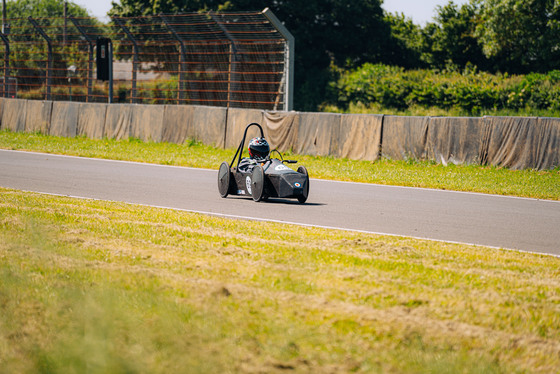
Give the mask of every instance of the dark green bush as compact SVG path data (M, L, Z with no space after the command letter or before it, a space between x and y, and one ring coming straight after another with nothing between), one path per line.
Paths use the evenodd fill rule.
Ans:
M361 104L367 107L373 104L383 107L401 110L412 107L437 108L447 109L458 108L464 112L476 115L487 109L521 111L529 108L535 110L560 110L560 71L552 71L547 74L532 73L524 76L501 74L494 75L467 68L464 72L450 71L416 70L406 71L402 68L368 63L355 70L343 73L331 87L334 92L330 97L336 97L337 102L333 104L347 110L350 104Z

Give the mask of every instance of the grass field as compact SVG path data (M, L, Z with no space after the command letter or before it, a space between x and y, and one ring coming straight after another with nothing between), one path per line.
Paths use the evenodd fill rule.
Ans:
M134 205L42 195L0 188L0 373L440 373L552 373L560 368L560 259L556 257L464 245L259 222L241 221ZM482 167L447 167L426 163L380 161L376 163L297 156L315 177L444 188L560 199L560 170L521 172ZM181 145L124 141L55 138L41 135L0 132L0 147L218 169L219 162L232 159L232 151L215 149L193 142Z
M0 373L329 373L551 373L560 368L560 261L555 257L461 245L266 223L230 220L196 214L108 202L74 199L0 189Z
M294 158L307 167L312 178L316 178L417 187L433 188L538 198L545 199L560 200L560 168L544 171L527 170L515 171L501 168L471 165L453 165L445 166L431 162L399 161L381 160L376 162L358 161L328 157L314 157L288 154L287 157ZM108 140L93 140L82 137L72 138L55 137L38 134L14 133L0 130L0 148L37 151L88 157L126 160L171 165L218 169L221 162L226 161L231 162L235 150L225 150L206 146L190 140L184 144L156 143L146 143L133 139L122 141Z

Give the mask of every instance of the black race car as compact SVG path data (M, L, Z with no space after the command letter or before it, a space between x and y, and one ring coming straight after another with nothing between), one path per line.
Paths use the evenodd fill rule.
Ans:
M264 140L263 128L257 123L251 123L246 127L243 138L234 156L230 165L226 162L221 163L218 173L218 187L220 195L224 198L231 195L251 196L257 202L273 197L284 198L295 198L301 203L305 203L308 197L309 189L309 177L305 166L299 166L296 172L284 164L298 163L293 160L284 160L280 152L276 150L271 151L269 155L248 169L239 167L241 160L248 130L252 125L259 128L261 136ZM280 158L270 158L271 153L276 153Z

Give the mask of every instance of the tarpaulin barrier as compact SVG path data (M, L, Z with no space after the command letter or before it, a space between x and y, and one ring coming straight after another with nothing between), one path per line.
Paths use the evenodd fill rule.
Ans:
M179 144L184 143L186 139L194 139L195 137L193 123L194 111L194 107L183 105L166 105L163 120L162 137L162 141Z
M127 139L129 138L132 116L132 105L128 104L111 104L107 107L104 131L104 136L111 139Z
M294 149L297 141L300 116L298 112L293 111L287 112L282 112L276 111L274 112L263 112L263 123L262 123L266 138L272 149L276 149L282 152Z
M49 135L68 137L75 137L77 134L78 112L80 105L79 103L65 102L57 102L53 102L52 111L51 122L49 130Z
M382 133L383 115L349 114L347 115L342 115L340 120L339 151L337 155L339 157L357 160L361 160L376 161L380 156L381 134Z
M48 101L28 100L26 107L26 112L25 132L39 132L43 134L48 134L50 128L52 113L53 101Z
M0 98L0 128L15 131L41 132L59 136L83 135L92 138L107 138L126 139L131 136L146 140L182 143L190 137L205 144L222 147L236 148L247 124L254 122L260 123L271 146L283 152L289 150L299 154L340 157L373 161L380 155L393 159L429 159L445 163L487 164L516 169L550 169L560 166L560 119L528 117L487 117L481 118L415 117L372 115L286 112L264 112L257 110L199 106L159 106L40 101ZM249 137L258 134L254 128Z
M162 136L163 119L165 106L159 105L146 105L134 104L132 107L132 113L130 131L129 136L144 141L161 142Z
M483 156L483 141L485 133L485 126L484 119L479 117L431 117L429 121L427 145L427 155L428 159L433 160L439 163L468 164L479 164Z
M482 158L481 164L485 164L505 167L513 169L519 169L532 168L536 163L536 157L535 153L538 140L537 121L536 117L489 117L484 117L486 130L484 141L484 145L485 153Z
M560 119L556 118L538 118L537 127L539 133L537 137L538 140L535 151L536 157L536 164L532 167L539 170L552 169L560 166Z
M106 115L108 104L100 103L81 103L79 109L78 124L77 135L84 136L94 139L99 139L103 138L104 134Z
M558 153L559 132L557 119L539 119L535 117L485 117L486 129L485 145L486 153L481 163L497 166L505 167L516 170L533 168L537 169L552 168L558 165L554 152Z
M226 137L225 148L236 148L239 144L243 136L245 130L248 124L253 123L262 124L263 112L260 110L249 109L229 108L227 115ZM258 128L254 127L249 130L247 137L247 143L252 138L260 135Z
M300 118L297 139L294 151L299 154L305 154L315 156L322 156L335 155L340 153L339 138L341 115L328 113L299 113Z
M205 144L223 148L225 147L226 120L227 114L227 108L204 106L193 106L194 110L192 123L194 136L195 139Z
M6 97L3 101L2 120L2 129L8 129L15 132L21 132L25 131L25 127L26 113L27 100L13 99L6 99Z
M420 160L426 159L427 155L426 147L429 121L429 117L384 116L383 120L382 141L382 156L388 158L396 160L404 160L410 158Z

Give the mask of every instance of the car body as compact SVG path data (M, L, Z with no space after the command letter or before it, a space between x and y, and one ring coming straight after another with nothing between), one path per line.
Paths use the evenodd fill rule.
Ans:
M266 159L254 164L250 169L239 169L248 129L252 126L256 126L260 129L261 135L264 139L262 127L256 123L252 123L247 126L242 140L232 161L231 165L226 162L221 163L218 173L218 189L223 199L229 195L235 195L252 197L254 201L261 201L270 198L295 198L301 203L305 203L309 193L309 177L306 168L301 165L296 171L285 165L298 162L293 160L284 160L280 152L274 150L270 153L277 153L280 158L271 158L270 154Z

